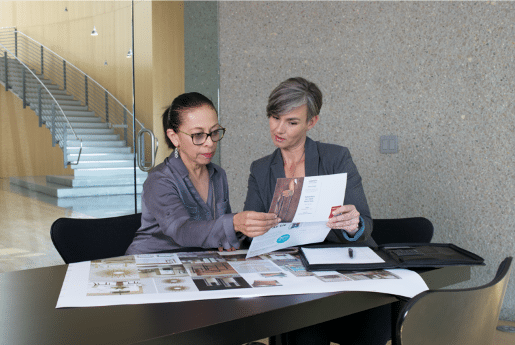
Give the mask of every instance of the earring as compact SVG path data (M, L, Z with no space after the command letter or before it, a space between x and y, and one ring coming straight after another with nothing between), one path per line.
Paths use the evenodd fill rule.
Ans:
M180 148L175 148L174 153L175 158L179 158L179 151L178 153L179 149Z

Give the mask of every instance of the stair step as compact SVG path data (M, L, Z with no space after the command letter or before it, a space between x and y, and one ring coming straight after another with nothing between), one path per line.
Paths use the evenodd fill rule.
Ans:
M62 89L58 88L57 89L52 87L52 88L47 87L51 94L55 96L56 95L70 95L67 90Z
M77 188L64 186L59 184L49 182L43 183L39 183L32 181L35 179L27 178L15 178L11 177L9 181L13 184L35 191L59 198L85 197L94 196L121 195L129 195L134 194L134 185L118 186L98 186ZM142 185L137 185L136 188L137 193L141 193L142 189Z
M87 116L78 117L74 116L68 116L65 118L67 118L69 122L90 123L104 123L101 118L94 116L95 117ZM47 123L51 123L52 121L52 116L44 115L43 113L42 119ZM66 122L63 116L56 116L55 120L57 123Z
M26 80L26 87L25 89L26 93L36 93L37 95L38 90L38 86L41 85L40 81L33 79L31 80ZM52 92L53 91L62 91L59 85L53 84L49 81L41 81L45 87L42 87L42 93L46 93L45 88ZM20 94L23 90L23 81L14 79L14 80L9 79L9 85L13 87L13 89L19 90Z
M116 141L120 140L120 139L119 135L115 134L97 134L99 135L93 134L82 134L78 137L84 142L85 141ZM71 137L70 140L74 140Z
M126 145L125 141L121 140L105 141L100 141L83 140L82 143L82 147L106 147L104 146L111 147L126 147ZM80 141L76 140L67 140L67 147L80 147Z
M59 105L63 111L67 112L68 111L72 111L89 112L89 111L88 107L81 105L75 105L59 104ZM50 103L43 103L42 106L43 109L50 109L52 108L52 104Z
M59 96L70 96L67 92L66 90L59 89L58 85L53 84L51 85L45 85L45 86L56 99ZM39 83L36 84L27 86L26 87L26 94L38 94L38 90L37 85L39 85ZM47 94L46 90L42 90L42 95L43 93ZM20 87L20 91L22 91L23 90L21 84Z
M77 110L63 110L66 116L95 116L95 112L91 111Z
M102 160L88 161L80 160L78 165L72 165L71 168L75 170L78 169L100 169L107 168L130 167L134 168L134 162L131 158L131 160Z
M95 113L92 111L77 111L63 110L66 117L96 117Z
M95 129L107 129L109 128L108 124L107 124L103 122L74 122L72 125L74 129L79 129L84 128L84 129L88 128ZM51 130L52 126L52 121L50 120L46 120L45 126L49 129ZM58 124L57 128L62 128L62 124L66 121L62 120L64 121L57 121L57 125Z
M141 194L139 193L135 196L131 194L118 195L100 196L74 197L58 198L22 187L11 183L10 189L21 195L26 195L46 203L52 204L56 206L68 209L74 213L78 213L82 217L85 215L96 218L112 217L130 214L137 212L141 212ZM46 185L46 181L42 180L40 184ZM137 206L137 210L135 210L135 202ZM44 180L44 175L40 177Z
M81 155L83 154L90 153L131 153L131 148L124 145L124 146L115 147L103 146L94 147L92 146L87 146L82 148ZM67 150L68 154L78 154L80 147L68 147Z
M13 87L13 89L18 90L21 92L23 91L23 81L22 79L14 78L16 79L9 78L9 85ZM26 79L25 83L26 91L27 93L27 90L36 90L31 92L37 92L37 86L37 85L41 84L35 79L31 78L30 80ZM52 84L51 81L45 82L44 80L43 83L47 89L51 91L55 90L57 91L61 91L60 86L56 84Z
M26 93L26 98L30 99L32 103L32 100L38 100L39 96L38 92L34 92L31 90L27 90ZM74 97L70 95L64 94L65 95L57 94L52 96L58 101L61 100L74 100ZM52 99L52 97L42 90L41 94L41 98L44 99Z
M26 78L26 81L30 80L35 81L33 80L37 80L36 77L38 78L46 83L46 82L53 83L51 79L47 78L42 75L38 73L34 70L32 68L30 73L27 69L25 74ZM23 78L23 74L22 70L26 68L20 65L19 64L19 68L12 68L12 66L8 66L8 68L9 76L13 79L20 80L21 82ZM3 63L2 66L3 68ZM36 76L35 78L34 75Z
M80 158L80 162L91 161L112 161L125 160L129 160L133 161L135 156L131 153L85 153L83 149ZM68 161L76 161L78 157L78 153L67 154Z
M67 176L49 175L45 177L47 182L69 187L75 187L82 188L89 187L112 186L134 186L134 175L112 177L102 178L95 177L91 178L76 178L73 176ZM145 182L146 176L140 176L136 178L136 184L141 185Z
M121 176L125 175L134 174L134 167L122 167L118 168L108 168L86 169L74 169L74 175L76 178L91 177L110 177ZM136 169L136 177L143 176L147 176L147 173L140 170L141 169Z
M35 79L32 75L26 74L25 85L27 90L37 90L38 86L42 83L47 89L52 90L62 90L60 86L54 83L48 79ZM17 87L22 90L23 86L23 78L20 72L20 76L13 75L9 72L9 84Z
M81 127L73 125L73 131L68 126L67 129L67 134L72 135L74 131L80 137L83 135L110 135L114 133L114 130L106 127L107 128L99 128ZM51 122L49 122L45 123L45 125L48 129L52 130ZM62 128L62 124L60 124L56 127L60 129Z
M84 111L64 111L65 116L68 117L72 116L77 117L95 117L95 113L94 112ZM42 115L45 116L52 116L52 110L50 109L42 109ZM63 116L61 112L59 110L57 106L55 110L56 111L56 115L57 117L61 116L62 117ZM38 111L38 106L34 104L34 108L33 106L29 107L37 113Z
M89 112L89 111L88 107L81 105L79 100L79 104L77 105L73 105L63 104L59 103L59 105L63 111L72 111ZM51 110L53 102L42 102L42 109L45 110ZM39 106L37 104L33 106L36 108Z
M82 106L81 102L77 100L58 100L58 102L60 106L64 105L68 105L75 106L73 105ZM31 109L35 109L31 106L33 106L37 108L39 105L38 106L39 101L37 97L35 98L30 98L26 97L27 101L31 107ZM42 105L45 104L49 104L51 108L51 103L54 101L50 98L46 99L42 99Z

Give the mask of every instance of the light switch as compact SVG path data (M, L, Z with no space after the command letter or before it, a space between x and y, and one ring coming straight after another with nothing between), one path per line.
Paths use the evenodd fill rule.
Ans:
M396 135L389 135L387 136L381 136L380 139L380 152L385 154L392 153L398 153L398 140Z

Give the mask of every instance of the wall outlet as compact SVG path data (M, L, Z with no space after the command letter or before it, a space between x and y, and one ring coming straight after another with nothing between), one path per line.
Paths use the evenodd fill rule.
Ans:
M380 139L380 152L383 153L387 154L398 153L398 140L396 135L389 135L387 136L381 136Z

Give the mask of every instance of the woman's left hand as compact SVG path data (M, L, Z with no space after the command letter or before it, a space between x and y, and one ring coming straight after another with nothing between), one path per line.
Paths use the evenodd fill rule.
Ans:
M332 212L333 216L327 221L326 225L332 229L338 229L345 230L348 234L352 236L357 232L359 223L359 218L360 214L354 205L343 205L336 209Z

